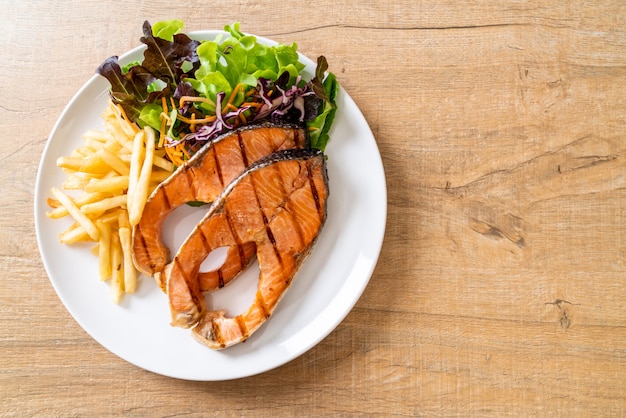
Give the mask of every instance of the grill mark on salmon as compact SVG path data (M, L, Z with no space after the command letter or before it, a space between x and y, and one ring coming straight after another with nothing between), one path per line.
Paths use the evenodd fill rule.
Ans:
M186 170L182 172L186 175L185 176L187 182L187 186L190 191L190 195L195 196L199 195L198 194L196 189L195 174L193 170Z
M248 338L249 336L249 332L246 325L245 321L241 314L236 317L236 320L239 327L244 340ZM225 341L221 340L220 345L225 345Z
M213 338L217 341L222 341L224 340L222 336L221 335L219 328L216 323L212 323L212 334ZM220 343L221 345L224 343Z
M328 186L324 156L321 152L309 149L280 151L251 165L243 174L230 183L216 200L203 220L194 229L166 270L168 295L172 317L172 326L193 327L192 333L197 339L211 348L220 349L245 340L251 335L270 317L292 281L302 262L310 252L325 221ZM198 267L211 250L216 248L235 245L237 237L241 243L254 243L259 264L260 274L254 301L246 312L231 318L225 316L225 311L210 311L199 287ZM201 236L206 236L211 248L205 248ZM272 187L277 180L283 183L281 187ZM298 225L304 223L310 224L300 231Z
M296 131L295 134L294 133L296 143L302 142L303 144L305 141L305 139L300 137L302 131Z
M227 208L224 208L224 210L229 230L233 238L236 243L239 257L240 263L243 266L247 257L245 253L245 249L243 248L243 244L238 238L236 234L232 224L230 220L230 217L228 213Z
M249 165L277 150L308 147L308 138L302 127L277 125L269 123L257 125L249 125L230 132L207 144L184 165L178 168L169 179L159 185L147 201L140 223L133 229L133 254L136 267L144 274L154 277L161 288L165 291L165 281L162 272L165 266L170 260L170 251L162 242L161 229L165 218L176 208L189 202L198 201L209 203L216 199L227 184L240 174ZM227 251L226 261L220 269L225 284L237 276L241 270L249 265L254 255L254 245L243 248L232 248ZM209 290L219 287L213 283L219 283L217 272L202 272L204 279L201 286L209 285Z
M137 235L139 238L141 247L146 245L146 241L144 235L139 232ZM150 257L147 261L150 268L154 268L156 265L157 264L153 262L151 258ZM140 231L140 227L141 226L137 225L137 230Z
M271 314L270 310L261 292L257 292L256 297L258 301L258 307L263 318L269 318Z
M208 251L211 248L209 243L207 237L205 236L203 231L200 231L200 238L202 242L203 247Z
M171 210L172 206L168 197L166 188L161 188L163 189L160 189L162 193L162 200L165 210Z
M302 243L305 241L305 237L303 233L302 228L300 224L295 218L287 206L285 208L286 213L288 213L291 221L291 223L293 230L296 234L298 239L298 243Z
M238 142L241 152L242 157L244 164L246 167L250 165L249 164L245 148L245 146L241 137L240 133L237 133Z
M276 241L269 222L267 216L268 215L264 209L265 206L273 207L272 202L261 202L259 195L260 191L258 189L259 185L254 181L254 177L251 178L251 183L253 187L257 203L260 209L266 234L273 248L279 263L282 263L282 258L280 252L276 246ZM278 180L277 185L280 190L279 196L286 196L286 193L281 172L278 170L274 170ZM286 198L283 198L279 206L285 203ZM273 213L269 213L270 217L274 215ZM263 195L267 195L269 193L262 193Z
M283 264L282 263L281 255L276 246L276 241L272 232L271 228L265 215L264 213L263 216L263 221L265 225L265 231L270 242L274 250L274 251L279 263Z
M222 186L223 188L224 184L224 181L218 157L214 150L211 153L213 157L216 171L219 182Z
M319 196L315 187L315 183L314 182L311 175L311 171L309 169L308 174L308 178L311 189L311 191L315 204L318 213L319 213L321 208L320 207Z
M223 287L235 278L239 272L243 271L252 263L255 253L255 245L252 243L243 243L239 240L234 231L230 222L228 214L225 215L228 222L228 229L236 244L230 247L227 251L226 258L222 266L212 271L199 273L200 289L204 292L215 290Z
M266 234L275 251L276 256L280 264L282 264L282 261L280 253L276 247L276 242L270 226L268 220L267 216L264 209L265 205L261 201L259 197L259 193L254 177L251 177L250 180L254 193L256 204L260 211L265 229ZM279 179L279 184L284 196L285 189L282 186L282 178L279 171L276 171L276 174Z

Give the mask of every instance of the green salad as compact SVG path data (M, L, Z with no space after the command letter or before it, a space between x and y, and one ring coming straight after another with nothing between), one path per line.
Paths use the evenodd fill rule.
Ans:
M314 76L308 81L303 76L304 63L300 62L296 44L289 45L279 44L270 46L259 42L256 37L242 33L238 23L225 26L224 34L213 40L198 41L183 33L183 22L178 19L154 23L144 22L141 42L146 45L142 61L120 66L117 56L110 57L98 67L97 72L106 78L111 85L110 96L127 120L142 127L150 126L159 133L157 146L164 148L169 159L177 165L182 164L208 141L242 125L269 120L276 122L295 123L305 125L310 135L311 147L324 150L329 140L329 131L335 117L337 96L339 85L334 74L327 71L328 65L324 55L318 58Z

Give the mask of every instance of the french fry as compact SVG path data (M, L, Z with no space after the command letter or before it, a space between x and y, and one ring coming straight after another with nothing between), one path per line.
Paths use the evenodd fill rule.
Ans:
M153 170L150 177L150 183L157 183L155 184L161 183L171 176L171 172L166 171L162 170Z
M120 228L119 231L120 240L123 252L124 264L124 288L126 293L134 293L137 286L137 271L134 265L132 255L132 251L131 232L130 228Z
M98 220L108 224L113 225L118 221L120 211L125 210L123 209L117 208L112 210L108 211L104 214L98 217Z
M118 230L124 261L124 288L126 293L132 293L136 290L137 282L137 272L133 262L132 253L131 230L130 224L128 218L128 213L125 211L120 211L118 223L119 227L119 232Z
M116 141L121 147L120 152L122 149L125 154L129 154L132 153L133 147L133 141L134 137L129 138L124 135L123 137L121 136L113 136ZM122 158L123 160L123 158L120 154L120 158Z
M57 161L57 166L70 171L87 173L97 175L102 175L107 173L110 169L108 165L97 155L92 155L94 156L84 158L74 157L60 157Z
M69 175L63 183L62 185L63 189L68 190L79 190L83 189L89 183L90 179L89 177L76 175Z
M129 178L129 182L127 194L128 197L127 208L130 217L135 210L133 207L134 202L133 198L140 174L142 166L143 154L144 153L143 146L145 135L145 131L140 131L135 136L133 142L133 148L130 163Z
M84 138L84 146L80 148L79 149L80 152L84 153L88 151L95 153L97 152L105 146L106 142L90 138Z
M155 134L153 129L148 126L144 128L146 146L145 155L139 176L132 195L130 197L132 204L128 206L130 226L134 226L138 224L142 214L148 195L149 183L153 165L153 159L155 144ZM130 188L130 179L129 181L129 190Z
M112 299L114 303L119 303L124 291L124 269L122 248L121 248L119 236L117 232L113 232L111 236L111 282L110 286Z
M102 114L104 131L89 130L83 134L83 144L67 155L59 158L56 164L67 174L61 188L75 191L74 196L67 195L58 188L53 188L47 202L51 210L45 214L52 220L70 216L76 221L58 236L62 244L71 244L83 242L96 242L90 252L98 258L98 275L101 280L110 280L111 299L118 304L124 294L136 291L139 275L133 263L132 229L139 221L149 194L174 171L175 167L166 157L165 149L156 150L155 132L150 128L140 129L127 121L121 109L110 103Z
M94 241L93 240L82 226L76 223L75 223L59 235L59 241L64 244L74 244L80 242Z
M83 134L83 138L86 144L91 144L91 141L99 142L103 144L114 139L107 131L88 130Z
M132 152L130 153L122 153L117 156L123 161L130 167L130 163L132 159Z
M98 246L99 272L99 276L101 280L108 280L111 276L111 229L110 225L98 218L95 223L100 235Z
M127 211L122 209L118 212L118 216L117 220L118 224L118 228L130 228L130 224L128 218L128 213Z
M97 241L99 237L98 231L93 222L84 214L81 211L74 203L69 196L65 194L57 188L52 188L51 192L58 201L66 208L69 213L74 219L77 222L84 228L87 233L92 239Z
M94 178L90 179L88 183L84 186L84 190L89 193L98 192L108 193L115 194L120 194L124 192L124 190L128 188L129 178L128 176L112 176L114 177L102 178L103 179Z
M119 108L116 107L114 114L116 118L117 122L122 130L126 133L127 136L132 137L140 130L127 122L122 115L123 110L120 106Z
M106 131L110 133L113 138L123 146L130 140L132 145L132 140L133 136L128 136L124 130L120 127L118 122L114 116L112 116L104 119L104 123Z
M127 201L127 195L119 195L117 196L109 197L96 202L86 204L82 206L79 210L85 215L97 216L105 212L110 209L121 207L125 206Z
M111 168L117 172L122 175L129 175L129 169L128 165L123 162L120 158L111 151L105 147L98 150L97 155Z
M48 206L54 209L61 207L63 207L62 206L58 200L49 197L46 200L46 204L47 202Z
M104 199L107 195L103 193L99 192L95 192L82 195L74 199L74 204L79 208L88 203L90 203ZM57 199L56 202L56 207L51 211L46 213L47 216L53 219L58 219L69 215L67 208L61 204Z
M61 164L70 165L65 167L61 167L66 173L75 172L80 168L78 160L82 161L88 158L94 154L94 150L89 147L83 147L73 150L67 157L71 160L61 160ZM58 159L56 163L59 163ZM74 167L71 165L75 165Z
M153 158L153 162L154 166L158 167L170 173L174 170L174 164L162 156L154 154Z

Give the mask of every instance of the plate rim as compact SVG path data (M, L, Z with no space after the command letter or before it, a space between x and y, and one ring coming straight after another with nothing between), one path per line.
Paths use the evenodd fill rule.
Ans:
M91 326L87 324L73 308L70 302L63 294L47 260L43 243L42 232L42 211L45 207L44 196L42 188L44 165L47 160L54 157L48 155L53 143L72 109L90 87L102 77L95 73L77 90L58 116L47 139L39 161L35 185L34 208L34 220L38 247L40 256L49 280L59 298L68 312L88 335L110 352L129 363L154 373L179 379L201 381L223 381L247 377L263 373L284 365L300 356L311 349L333 332L352 310L362 295L370 280L379 259L383 244L387 221L387 188L383 162L376 140L367 121L359 108L344 88L340 85L340 93L345 101L357 111L371 137L376 152L374 156L381 174L380 183L383 201L380 207L378 230L372 232L375 242L372 255L373 261L369 264L369 268L361 273L367 278L360 281L360 286L352 294L351 300L343 303L343 311L333 316L334 320L308 344L301 346L299 350L293 351L291 356L270 366L247 373L234 374L230 376L213 378L205 377L184 376L157 370L140 365L130 360L111 348L94 334ZM228 34L221 30L199 30L185 33L194 39L213 39L218 36ZM139 45L119 56L120 62L124 62L146 49L145 45ZM300 60L308 66L315 63L312 60L298 51ZM254 35L259 41L272 45L278 42L261 36Z

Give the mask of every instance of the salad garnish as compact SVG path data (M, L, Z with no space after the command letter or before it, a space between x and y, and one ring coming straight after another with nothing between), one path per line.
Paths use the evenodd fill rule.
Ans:
M183 32L183 22L179 20L158 21L152 27L148 21L144 22L141 42L146 45L142 61L120 66L117 55L110 57L98 67L97 72L109 80L111 101L118 107L125 119L141 128L149 126L158 132L156 147L165 149L167 158L176 165L181 165L206 143L226 132L242 125L267 120L304 124L308 130L312 147L323 151L327 145L337 106L336 101L339 85L335 75L329 71L325 56L318 57L314 77L306 81L303 72L305 65L299 61L296 44L287 45L279 44L270 46L259 42L255 36L247 35L240 31L239 23L224 26L225 33L213 40L198 41Z

